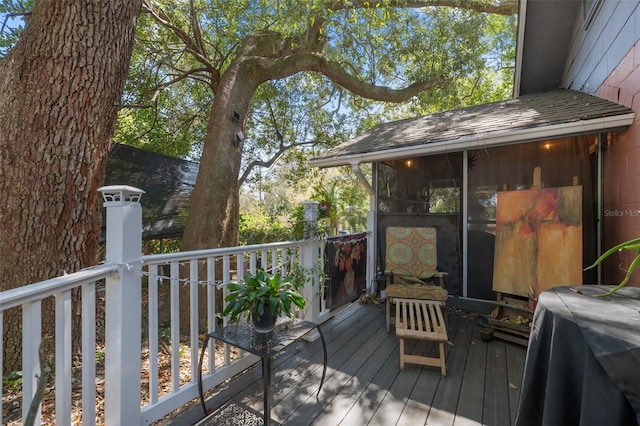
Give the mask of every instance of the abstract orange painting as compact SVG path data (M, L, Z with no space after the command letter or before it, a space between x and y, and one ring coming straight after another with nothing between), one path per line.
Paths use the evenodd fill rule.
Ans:
M499 192L498 197L496 217L496 244L494 262L493 290L497 292L527 296L532 288L536 295L548 288L561 285L582 284L582 186L570 186L568 187Z

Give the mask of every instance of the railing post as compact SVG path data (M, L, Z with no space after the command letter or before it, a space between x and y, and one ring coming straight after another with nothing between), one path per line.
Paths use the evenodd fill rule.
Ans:
M140 261L142 254L142 210L139 201L144 190L127 186L107 186L99 189L103 196L106 213L106 261L120 265L118 276L106 279L105 347L105 425L140 424L140 401L141 365L140 361L141 345L141 302Z
M301 267L312 274L312 278L306 283L302 294L309 303L305 310L305 319L314 322L318 322L320 311L321 295L319 283L319 267L318 263L319 257L319 252L317 236L317 227L319 202L311 201L303 202L304 216L304 238L310 240L310 244L303 246L301 256Z

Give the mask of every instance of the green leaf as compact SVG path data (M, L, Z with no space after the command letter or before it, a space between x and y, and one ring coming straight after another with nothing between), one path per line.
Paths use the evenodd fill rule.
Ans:
M626 249L631 249L640 250L640 238L636 238L638 239L633 239L619 244L609 249L598 258L593 264L583 270L588 270L594 268L608 257L613 254L621 250Z
M609 291L597 296L610 296L628 284L633 273L637 268L640 263L640 238L629 240L612 247L600 256L593 264L583 270L588 270L595 267L613 254L622 250L635 250L635 257L628 269L624 278L616 287Z
M625 277L616 287L609 291L605 293L597 296L609 296L613 294L625 286L629 281L633 273L637 268L640 263L640 249L639 247L637 253L636 251L636 256L633 261L630 265L626 273ZM628 246L624 248L628 248Z

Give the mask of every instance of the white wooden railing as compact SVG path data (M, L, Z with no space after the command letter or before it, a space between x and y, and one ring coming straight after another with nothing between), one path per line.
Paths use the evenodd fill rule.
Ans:
M211 331L219 324L216 297L224 297L226 284L260 268L287 273L296 264L310 277L303 291L308 304L300 316L311 321L322 322L329 318L318 283L322 268L321 243L318 239L147 256L141 256L141 209L139 201L142 191L129 187L108 187L102 189L107 210L107 251L105 263L68 275L0 293L0 336L8 325L3 323L3 314L9 309L21 309L22 313L22 417L24 421L34 396L40 371L38 351L41 342L42 300L53 296L55 300L55 386L47 391L55 392L55 424L72 424L72 404L81 405L82 425L95 425L97 412L103 409L105 425L150 424L197 398L197 373L200 337L204 330ZM213 355L204 367L203 384L205 390L212 388L256 362L256 357L241 353L234 357L228 347L221 347L223 355L218 361ZM73 399L74 370L71 338L73 317L81 312L81 402ZM188 324L181 324L180 297L189 297ZM95 383L104 381L104 404L98 402ZM168 318L161 319L161 303L169 303ZM104 371L95 367L104 347ZM104 334L99 328L101 313L104 313ZM71 297L74 291L80 292L80 302ZM41 423L42 415L39 411L35 424ZM2 342L0 338L0 365L2 365ZM211 342L208 354L216 352ZM168 367L159 363L168 358ZM203 293L207 303L199 303ZM189 330L188 335L181 334L181 330ZM0 382L0 394L5 396ZM0 412L0 426L4 423ZM168 382L161 379L169 375ZM204 312L198 310L204 304Z
M37 377L41 375L38 352L41 339L41 324L42 318L41 305L43 300L52 296L55 298L55 398L56 424L71 424L72 379L71 334L72 313L71 300L72 291L79 289L81 293L82 339L81 343L83 424L91 424L91 418L95 422L96 404L96 388L94 384L96 379L96 294L98 285L118 270L115 265L101 265L72 274L14 289L0 293L0 331L10 324L3 324L4 312L12 308L20 308L22 312L22 400L20 404L24 422L36 389ZM0 366L2 365L2 350L0 350ZM5 395L2 390L2 382L0 382L0 394ZM41 423L39 414L36 419L36 424ZM0 349L2 349L2 342L0 338Z

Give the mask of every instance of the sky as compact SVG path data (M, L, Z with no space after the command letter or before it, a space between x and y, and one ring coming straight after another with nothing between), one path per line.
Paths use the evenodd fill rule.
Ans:
M15 33L16 29L20 28L23 23L22 17L13 17L4 12L0 12L0 58L4 57L8 51L13 44L16 39L11 35Z
M6 27L6 28L2 28L4 33L8 29L13 29L19 26L23 21L22 17L18 16L8 16L9 14L5 12L0 12L0 27Z

